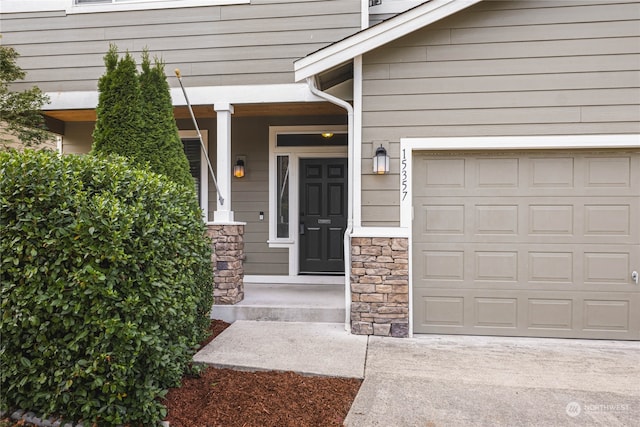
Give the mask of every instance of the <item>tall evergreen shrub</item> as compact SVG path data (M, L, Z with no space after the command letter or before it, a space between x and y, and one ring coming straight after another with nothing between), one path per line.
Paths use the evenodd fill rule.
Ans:
M169 86L164 71L164 64L157 56L152 67L148 51L144 51L141 66L140 82L141 88L143 120L145 128L145 143L137 155L141 161L146 161L153 171L164 174L177 182L195 190L194 184L175 120Z
M174 117L169 86L164 73L164 64L157 57L153 66L146 49L141 63L142 73L137 72L135 60L128 52L119 60L116 46L112 44L104 59L106 68L105 74L100 78L98 87L100 94L98 107L93 150L94 154L118 154L128 157L134 164L148 166L152 171L163 174L185 187L186 191L193 191L195 196L195 187Z
M122 59L118 59L117 47L112 44L104 59L106 70L105 74L98 81L99 98L98 105L96 109L97 119L93 135L94 142L92 152L106 154L117 154L127 157L135 164L141 164L136 155L145 142L145 127L142 112L142 100L139 79L135 61L130 53L126 53Z

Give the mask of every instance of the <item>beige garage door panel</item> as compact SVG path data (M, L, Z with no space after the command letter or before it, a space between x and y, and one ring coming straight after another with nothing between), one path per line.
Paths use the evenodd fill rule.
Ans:
M639 307L640 299L637 293L619 293L613 294L599 292L544 291L446 289L414 289L414 332L453 334L492 335L580 338L638 339L637 326L640 321L640 312L633 307Z
M414 205L414 226L420 236L419 241L440 242L520 242L523 236L527 236L527 242L554 243L577 243L630 244L637 243L640 230L640 221L637 197L591 196L575 197L571 195L559 197L543 197L516 195L510 196L490 196L480 197L459 195L451 197L433 196L416 197Z
M637 153L612 154L608 153L569 153L565 154L528 152L526 153L504 153L498 156L494 153L466 153L440 154L432 156L418 154L414 160L414 182L420 184L413 187L413 196L444 196L469 195L468 190L473 189L476 196L508 195L543 196L597 196L609 196L612 189L620 196L637 196L639 159Z
M480 243L439 243L427 244L414 242L412 246L414 288L438 288L442 289L469 288L470 283L474 288L493 289L516 289L546 290L550 289L580 291L598 291L637 292L639 287L630 279L630 272L635 269L633 260L640 260L640 245L600 245L597 249L590 245L571 244L561 245L526 244Z
M640 269L640 154L636 152L557 152L437 154L423 153L415 155L413 183L414 201L413 244L414 332L629 339L640 339L640 287L631 280L631 271Z

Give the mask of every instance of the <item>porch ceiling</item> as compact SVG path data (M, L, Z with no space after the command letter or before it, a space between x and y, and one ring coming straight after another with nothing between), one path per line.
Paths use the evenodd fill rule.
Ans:
M333 104L325 102L312 102L308 103L250 104L242 104L234 105L234 117L282 116L321 115L341 115L346 113L343 109ZM82 110L57 110L45 111L43 115L65 122L92 122L96 120L96 112L92 109L84 109ZM192 107L196 118L214 118L216 115L212 105L197 105ZM174 107L174 114L176 119L181 119L190 118L189 112L186 106Z

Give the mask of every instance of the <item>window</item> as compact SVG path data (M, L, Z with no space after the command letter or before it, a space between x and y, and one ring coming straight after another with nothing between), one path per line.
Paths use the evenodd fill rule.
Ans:
M202 153L202 148L196 131L179 131L179 135L189 164L191 174L194 179L200 207L203 213L203 220L207 223L209 216L208 180L209 174L207 164ZM201 134L206 147L208 147L208 130L202 130Z
M201 148L199 139L186 138L182 140L183 146L189 165L190 171L195 183L196 193L198 197L201 208L204 208L201 193L201 165L202 161Z
M276 218L277 236L278 239L284 238L285 239L289 237L289 179L290 175L289 162L289 155L278 155L276 160L277 166L277 185L276 189L277 199L277 220Z
M118 11L159 9L176 8L206 6L213 6L239 4L249 4L251 0L67 0L72 7L67 7L67 13L88 13Z

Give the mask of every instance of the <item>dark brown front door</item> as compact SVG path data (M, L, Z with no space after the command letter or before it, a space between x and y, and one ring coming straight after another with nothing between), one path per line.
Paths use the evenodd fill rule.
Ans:
M301 159L300 164L301 175L300 184L300 273L339 274L344 274L344 260L343 239L346 226L347 214L347 158L321 158L319 159Z

